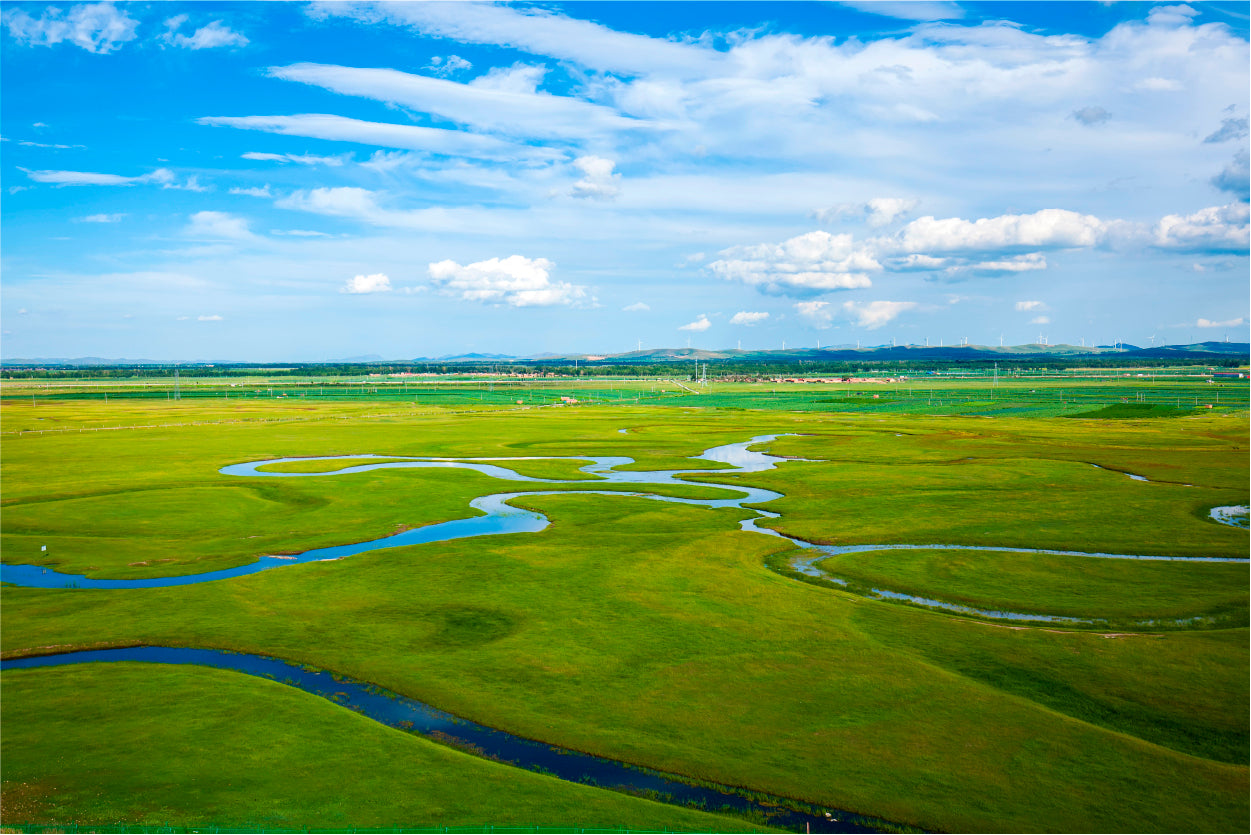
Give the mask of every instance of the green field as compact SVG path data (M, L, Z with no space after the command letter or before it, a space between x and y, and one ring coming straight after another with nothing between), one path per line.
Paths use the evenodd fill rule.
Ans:
M860 583L981 607L1122 621L1115 631L1015 625L936 612L799 582L768 567L791 543L737 528L752 512L586 494L525 497L552 520L545 531L385 550L200 585L116 591L0 587L3 657L88 647L144 644L217 648L275 656L361 679L511 733L648 767L862 813L916 828L966 831L1239 831L1248 820L1248 565L1119 561L982 551L861 552L827 560L826 569ZM443 457L632 456L635 470L715 468L686 456L762 434L793 433L768 444L769 452L801 459L758 474L690 477L781 491L766 526L812 542L836 544L959 544L1185 556L1248 557L1248 533L1207 519L1209 507L1248 503L1246 387L1221 387L1221 406L1207 410L1195 382L1160 383L1144 401L1138 380L1097 381L1081 396L1078 383L940 381L928 392L807 385L726 384L695 395L661 383L561 383L564 396L622 402L533 409L524 395L446 403L378 397L77 397L4 390L2 559L113 579L196 573L467 516L472 497L530 488L464 470L394 469L293 480L220 476L223 465L269 458L363 454ZM123 665L4 672L2 824L172 823L280 829L513 825L743 831L749 823L556 780L450 750L276 684L218 670ZM577 462L531 460L513 469L542 478L582 478ZM1221 627L1151 629L1131 621L1213 614ZM652 489L665 495L721 496L706 486ZM284 470L338 470L343 462L298 462ZM1147 402L1142 415L1090 412Z

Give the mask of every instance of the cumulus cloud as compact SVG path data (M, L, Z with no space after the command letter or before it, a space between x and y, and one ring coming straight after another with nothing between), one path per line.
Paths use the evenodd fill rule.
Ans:
M1015 310L1022 312L1036 310L1046 310L1047 306L1044 302L1035 300L1027 300L1023 301L1019 301L1015 303Z
M1214 321L1203 318L1199 318L1196 323L1196 326L1202 328L1219 328L1240 326L1245 322L1244 318L1240 317L1234 319L1222 321Z
M1206 143L1218 143L1246 138L1249 132L1249 121L1247 117L1223 119L1221 127L1203 140Z
M212 315L201 315L197 317L197 320L203 322L212 322L223 321L223 317L219 315L214 314Z
M1088 106L1072 111L1071 117L1083 125L1092 126L1104 123L1108 121L1112 114L1104 108L1099 106Z
M1041 325L1050 324L1051 321L1049 317L1045 315L1034 317L1034 318L1030 320L1029 324L1034 324Z
M1251 162L1247 149L1243 148L1236 152L1232 161L1217 175L1210 182L1219 189L1231 193L1245 201L1249 199L1251 188Z
M796 303L794 306L798 314L804 319L817 328L824 329L831 326L834 315L829 301L807 301Z
M167 30L161 39L165 44L194 50L234 46L239 47L245 46L250 42L245 36L232 30L220 21L214 21L203 27L194 31L191 36L182 35L179 30L188 19L188 15L184 14L167 19L165 23Z
M1251 242L1249 234L1250 211L1246 203L1233 203L1223 206L1206 208L1189 215L1169 215L1157 222L1152 234L1154 245L1160 248L1177 250L1246 253Z
M290 162L305 165L325 165L337 167L341 166L353 157L350 153L337 156L320 156L308 154L299 155L293 154L282 154L255 152L249 152L241 155L243 159L262 161L273 161L281 163Z
M756 312L740 311L731 318L729 324L734 325L742 325L751 326L767 320L770 316L769 312Z
M447 294L457 296L464 300L515 307L573 305L586 296L585 287L563 282L551 282L550 273L555 265L546 258L531 259L518 255L513 255L503 259L495 258L465 265L449 260L429 264L429 274L432 282Z
M615 161L595 156L584 156L575 159L573 163L583 174L583 178L574 183L571 194L575 198L603 200L610 200L618 196L620 192L618 185L622 175L613 173Z
M0 17L12 37L21 44L50 46L65 42L70 42L92 53L105 54L118 48L124 43L134 39L138 22L109 2L72 6L67 14L57 7L46 6L38 18L33 18L23 9L8 9Z
M112 214L95 214L83 217L79 219L81 222L96 223L104 223L109 224L119 222L126 217L126 213L114 213Z
M430 64L423 69L431 70L434 74L445 77L461 71L471 69L473 65L471 62L456 55L450 55L445 57L439 56L432 57Z
M761 287L772 292L801 291L820 291L869 287L871 282L866 272L882 269L877 260L865 250L856 247L850 234L832 235L823 231L814 231L777 244L733 247L719 253L729 257L709 263L708 269L720 278Z
M392 288L389 277L381 273L368 275L357 275L351 279L340 289L340 293L357 294L366 294L386 292L390 292Z
M155 183L167 186L175 182L175 174L167 168L159 168L147 174L130 177L105 173L47 170L33 171L21 168L32 181L60 186L95 185L119 185L123 186L139 184Z
M248 227L248 222L243 218L216 211L202 211L192 215L184 233L190 237L220 240L249 240L255 237Z
M931 216L923 217L908 224L894 236L892 243L898 250L917 253L988 252L1018 249L1093 247L1098 244L1107 231L1107 224L1096 217L1061 209L1046 209L1027 215L1004 215L970 221L959 218L936 219Z
M640 312L649 311L650 307L645 303L641 302L637 302L621 308L624 312Z
M847 301L842 304L843 310L849 317L853 318L856 325L871 330L876 329L895 319L902 313L917 307L916 302L875 301L866 303Z
M697 319L687 324L680 326L679 330L695 332L702 332L707 330L712 325L706 315L701 314Z

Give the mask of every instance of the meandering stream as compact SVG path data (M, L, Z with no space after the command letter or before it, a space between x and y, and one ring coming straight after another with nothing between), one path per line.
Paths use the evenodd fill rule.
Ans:
M782 498L782 494L761 488L692 482L679 476L744 474L768 470L787 460L749 449L780 436L764 435L739 443L710 448L696 458L728 466L714 470L625 471L618 468L634 463L629 457L441 458L366 455L274 459L230 465L218 471L226 477L293 478L336 477L379 469L414 468L452 468L473 470L501 480L542 485L576 485L577 489L542 489L497 493L473 499L469 505L482 515L430 525L363 542L309 550L292 556L265 556L248 565L191 575L127 580L89 578L35 565L0 565L0 581L28 587L68 589L134 589L188 585L234 578L309 562L340 559L371 551L472 537L543 531L550 522L544 514L511 506L510 501L527 496L582 494L637 497L696 506L746 508L757 515L740 523L742 530L782 538L807 552L791 559L790 567L797 572L842 582L818 568L817 561L836 554L902 549L999 551L1119 559L1249 562L1238 558L1195 558L987 546L891 544L838 546L816 545L757 525L758 521L780 515L754 506ZM723 807L766 817L772 825L832 832L873 832L881 822L835 810L798 811L776 798L749 799L726 787L691 786L675 776L659 775L621 763L558 748L472 723L405 697L380 692L374 686L293 665L278 659L192 648L140 647L12 659L0 662L0 670L107 661L128 661L207 665L270 678L327 698L354 708L382 723L431 735L525 767L546 770L564 779L658 794L671 802L700 804L712 810ZM874 588L873 595L953 612L1000 619L1038 621L1085 625L1092 621L1076 618L985 610ZM522 460L580 460L586 479L564 480L528 477L497 463ZM594 490L594 485L699 485L732 494L722 499L681 498L640 491ZM352 465L323 472L285 472L259 469L307 461L351 461Z

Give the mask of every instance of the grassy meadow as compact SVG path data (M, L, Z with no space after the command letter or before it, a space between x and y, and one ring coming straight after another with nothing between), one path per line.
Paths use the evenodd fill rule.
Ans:
M1015 625L936 612L799 582L768 567L791 543L737 529L750 511L682 506L634 497L566 494L523 498L553 522L545 531L399 548L199 585L123 591L0 587L3 657L134 644L207 647L270 655L352 676L519 735L662 770L859 812L916 828L964 831L1234 831L1248 818L1248 565L1118 561L983 551L860 552L826 560L828 571L856 582L986 608L1126 620L1220 614L1220 627L1097 630ZM761 524L816 543L1004 546L1185 556L1248 557L1247 532L1212 522L1209 507L1248 503L1248 421L1245 409L1163 410L1149 417L1059 418L1108 406L1091 401L1030 414L966 413L937 414L932 406L791 408L738 386L690 396L670 386L662 399L560 408L455 408L359 399L5 400L0 544L4 560L117 579L195 573L470 515L472 497L536 488L463 470L395 469L290 480L221 476L223 465L270 458L360 454L463 457L632 456L635 470L689 468L692 487L632 488L673 495L720 496L697 482L745 484L784 492ZM4 672L2 823L213 823L276 828L408 827L522 823L741 832L748 823L525 773L377 725L321 699L227 671L128 664ZM799 459L755 475L712 475L713 462L687 460L708 447L779 433L768 451ZM536 478L581 478L579 462L531 460L512 467ZM785 389L792 400L850 400L844 387ZM295 462L280 469L320 473L338 462Z

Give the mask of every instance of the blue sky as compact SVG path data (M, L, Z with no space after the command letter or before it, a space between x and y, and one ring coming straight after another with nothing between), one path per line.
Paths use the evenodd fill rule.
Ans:
M908 343L1152 343L1248 338L1248 24L1246 3L519 3L264 3L4 4L0 126L3 356L312 361L368 354L397 358L465 353L620 352L642 346L744 347Z

